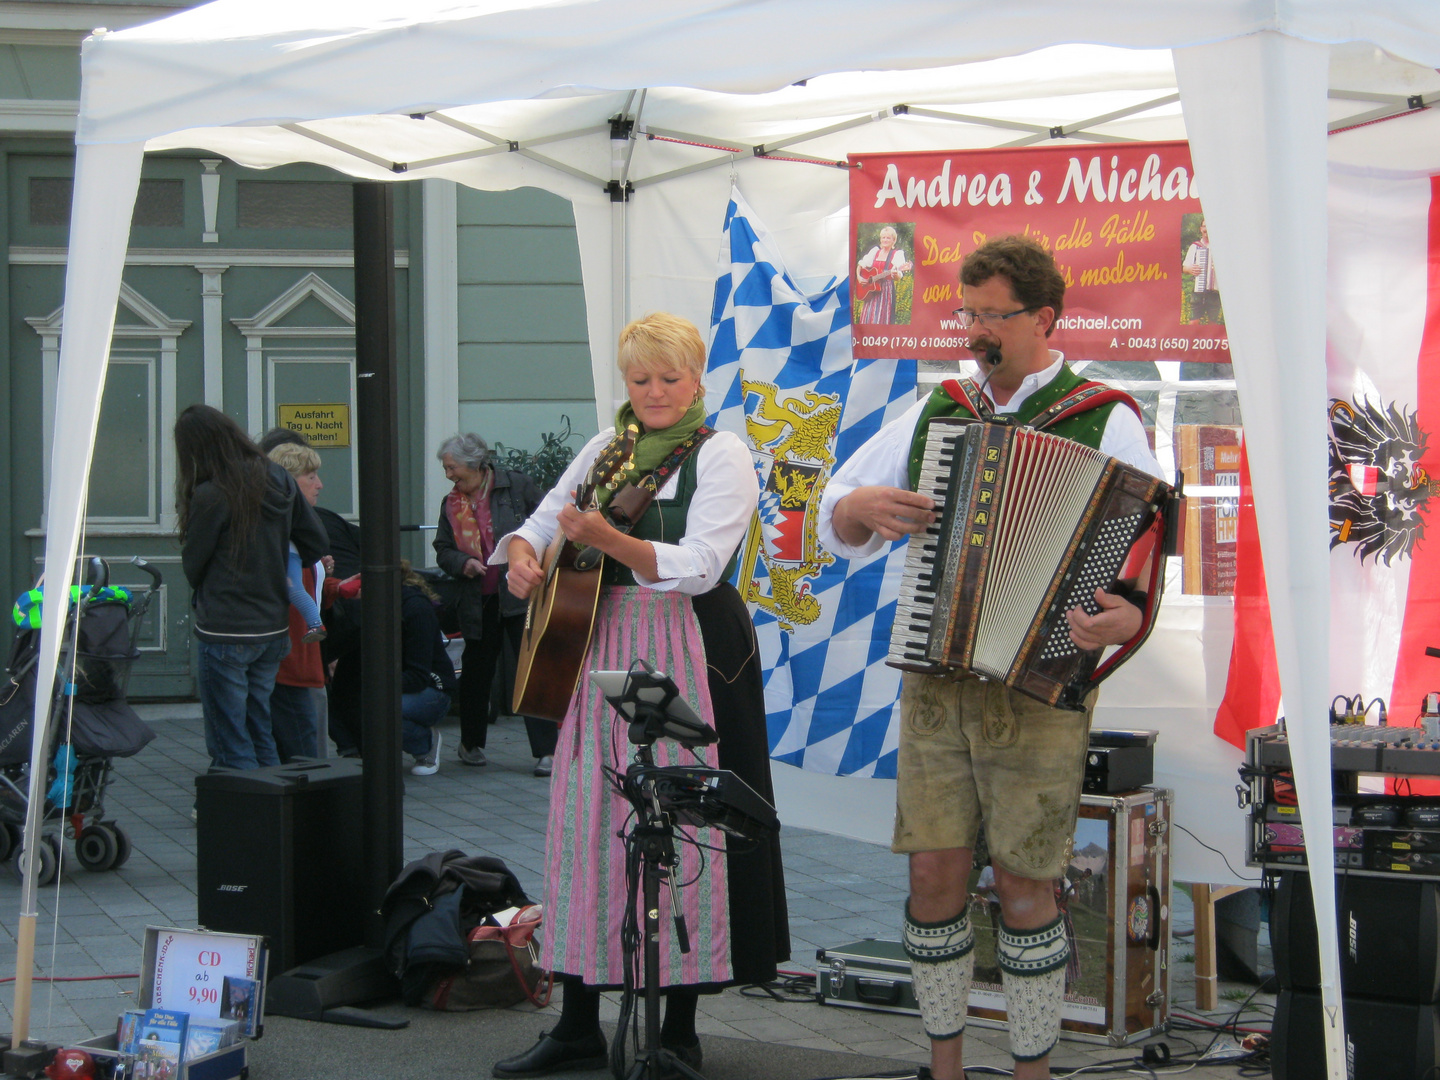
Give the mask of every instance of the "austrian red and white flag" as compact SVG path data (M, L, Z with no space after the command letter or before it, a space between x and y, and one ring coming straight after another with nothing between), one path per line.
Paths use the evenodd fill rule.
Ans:
M1440 659L1426 656L1426 646L1440 646L1440 450L1440 176L1403 178L1332 170L1330 181L1327 355L1330 441L1331 644L1329 693L1387 702L1390 724L1416 724L1424 693L1440 689ZM1217 716L1215 733L1241 746L1245 729L1272 723L1279 696L1263 577L1252 566L1259 546L1251 543L1248 574L1244 533L1254 537L1253 507L1242 499L1236 594L1236 642L1225 699Z

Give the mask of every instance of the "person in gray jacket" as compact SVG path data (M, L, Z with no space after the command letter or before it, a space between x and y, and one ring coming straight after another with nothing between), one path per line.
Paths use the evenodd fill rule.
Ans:
M327 535L290 474L264 456L234 420L212 407L197 404L184 409L173 428L177 454L176 503L183 569L192 590L192 628L198 643L197 683L203 711L206 744L213 768L256 768L279 763L270 720L270 698L279 664L288 650L289 604L286 569L289 545L294 542L303 562L313 563L328 553Z
M485 747L493 678L507 637L513 648L518 646L527 605L506 588L505 567L486 567L497 541L517 529L538 505L543 494L528 474L495 466L487 443L474 433L454 435L443 442L436 454L454 487L443 502L433 545L439 567L458 582L457 618L465 642L457 700L461 724L459 758L466 765L486 765ZM525 718L537 776L549 776L557 734L556 725L549 720Z

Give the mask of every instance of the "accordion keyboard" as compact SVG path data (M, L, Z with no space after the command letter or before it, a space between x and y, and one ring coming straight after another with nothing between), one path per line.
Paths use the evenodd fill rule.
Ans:
M935 500L935 521L924 531L913 535L909 542L904 575L895 616L888 659L891 664L914 671L941 671L946 669L925 659L936 593L935 570L949 478L965 426L956 423L951 432L942 438L928 440L916 491Z
M1088 560L1082 564L1073 583L1056 605L1056 611L1062 613L1078 606L1091 616L1099 614L1100 608L1094 599L1095 589L1108 587L1119 573L1134 537L1143 522L1142 515L1136 514L1111 519L1102 525ZM1062 627L1059 632L1051 634L1040 655L1041 661L1078 655L1081 651Z

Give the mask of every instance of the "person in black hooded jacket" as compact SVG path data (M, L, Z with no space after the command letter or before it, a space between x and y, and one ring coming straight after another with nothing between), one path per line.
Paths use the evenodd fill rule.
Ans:
M407 560L402 560L401 629L402 749L416 759L410 771L415 775L433 775L438 769L441 734L436 726L448 712L457 681L435 610L436 598L422 577L415 573Z
M198 641L197 686L202 703L206 744L213 767L247 769L279 764L270 718L270 697L279 663L288 650L289 603L286 568L289 544L294 542L303 562L316 562L329 551L324 530L288 472L265 457L234 420L212 407L197 404L184 409L173 428L177 454L176 502L183 569L192 590L192 629Z

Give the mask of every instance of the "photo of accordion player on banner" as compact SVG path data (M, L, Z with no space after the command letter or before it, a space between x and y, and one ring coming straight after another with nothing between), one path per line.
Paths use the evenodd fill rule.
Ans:
M967 916L966 885L982 820L1002 913L998 951L1018 1080L1049 1076L1048 1055L1059 1034L1068 946L1052 883L1064 872L1078 812L1095 684L1143 643L1153 622L1179 494L1163 482L1137 405L1125 392L1079 378L1047 342L1064 308L1065 280L1048 251L1029 238L1004 235L967 254L960 271L962 306L954 313L980 369L975 379L950 379L868 440L832 477L822 500L818 533L825 547L847 558L860 558L905 537L910 544L889 659L903 674L894 851L909 854L911 889L902 936L937 1080L962 1078L962 1039L974 962L974 934Z

